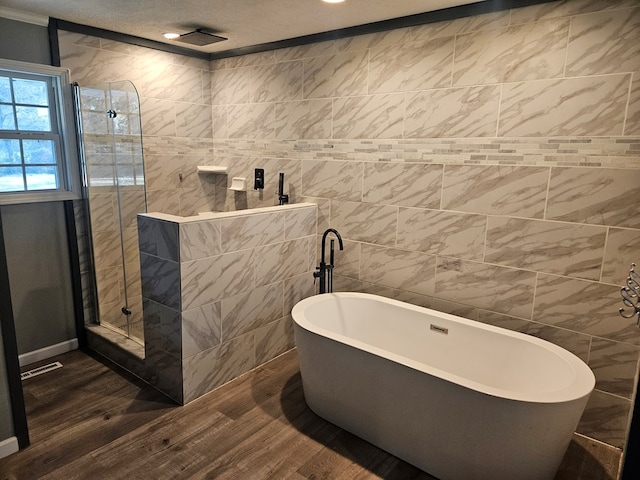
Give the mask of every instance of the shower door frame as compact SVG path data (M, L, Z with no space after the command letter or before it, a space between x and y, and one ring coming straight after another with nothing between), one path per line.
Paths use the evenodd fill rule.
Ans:
M147 209L142 130L140 112L140 101L136 87L132 82L126 80L115 82L107 82L103 84L82 86L74 84L80 156L83 182L84 219L86 223L88 261L90 265L92 298L91 306L96 315L91 315L97 324L114 331L139 344L144 345L141 296L136 314L139 319L141 335L136 336L131 330L131 297L130 293L131 283L127 274L128 270L126 247L125 229L134 230L137 236L137 226L127 227L124 222L123 205L123 196L129 188L141 187L141 208L135 210L134 218L136 213L145 213ZM113 169L113 184L109 187L115 195L119 247L118 278L122 281L119 314L125 316L124 328L104 318L99 295L98 265L96 260L95 231L91 215L91 162L87 160L87 143L85 135L90 135L96 132L87 132L83 124L83 111L100 114L99 110L82 110L82 92L84 88L104 91L105 111L101 113L107 118L107 131L98 133L105 137L109 136L112 150L109 155L111 160L107 165ZM133 153L129 152L131 158L139 155L140 163L133 162L124 166L133 166L132 184L121 184L125 175L120 175L119 170L122 166L119 158L128 155L119 153L118 147L127 142L118 139L119 135L114 120L119 115L114 105L114 90L128 94L135 94L136 110L133 114L129 110L124 117L129 119L136 117L137 123L132 132L125 133L121 137L134 138L139 149ZM130 85L130 90L116 90L116 86L126 85ZM136 235L135 245L136 253L138 248ZM140 262L135 255L137 268ZM135 171L138 165L140 171ZM111 309L110 314L115 313Z

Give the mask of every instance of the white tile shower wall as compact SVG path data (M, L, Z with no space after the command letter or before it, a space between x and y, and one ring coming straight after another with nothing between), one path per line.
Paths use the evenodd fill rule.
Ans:
M256 366L269 360L293 347L293 332L290 311L296 302L314 293L311 273L315 265L317 226L317 207L313 205L294 205L265 212L247 213L234 216L176 223L147 216L139 216L143 292L145 304L145 335L147 366L160 388L182 403L187 403ZM175 377L170 378L164 370L168 366L178 365L180 371L171 370Z
M640 344L639 330L616 314L620 303L617 292L630 262L637 261L640 164L640 69L638 65L639 11L637 0L565 0L546 4L209 62L204 62L77 34L61 34L61 57L75 80L83 84L128 78L140 87L150 210L179 214L210 208L225 210L273 204L278 171L285 171L291 199L318 203L318 232L333 226L343 234L346 250L336 254L336 288L373 292L536 335L562 345L589 362L597 375L597 387L578 431L618 447L624 447ZM250 176L254 167L266 168L268 185L264 192L228 194L226 181L192 175L197 162L229 166L229 176ZM189 343L192 361L234 357L214 345L225 331L218 327L217 306L209 304L202 347ZM287 329L274 322L229 341L264 344L288 334ZM292 305L293 290L311 288L306 275L284 280L286 310ZM418 288L406 285L405 279L417 274L416 257L424 267ZM191 261L206 257L197 238L202 233L194 233ZM211 118L197 125L188 119L202 118L202 106L211 105ZM519 256L504 238L513 236L523 253ZM211 384L214 379L194 376L193 385ZM151 68L156 64L173 82L166 82ZM256 359L247 354L235 362L242 365Z

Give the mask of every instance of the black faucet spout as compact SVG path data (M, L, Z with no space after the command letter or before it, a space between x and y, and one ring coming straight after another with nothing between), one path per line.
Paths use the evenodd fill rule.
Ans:
M343 240L337 230L330 228L324 232L322 237L321 256L320 263L313 275L314 277L319 279L319 293L331 293L333 289L333 280L332 282L334 255L334 239L331 240L331 252L330 263L326 263L326 238L332 232L337 238L340 250L344 250Z
M326 249L325 245L327 236L331 233L335 235L338 240L339 244L339 249L344 251L343 241L338 231L332 228L328 228L323 234L322 238L321 257L322 263L325 263L325 253Z

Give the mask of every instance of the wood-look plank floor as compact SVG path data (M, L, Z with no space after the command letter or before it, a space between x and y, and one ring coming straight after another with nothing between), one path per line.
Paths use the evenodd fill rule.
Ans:
M345 480L350 479L434 479L427 474L316 416L305 404L296 354L294 350L184 407L174 405L154 389L102 358L76 350L39 364L60 361L65 367L23 382L32 446L0 461L0 480L70 479L172 479L317 479ZM616 478L620 452L582 438L575 437L556 480L611 480Z

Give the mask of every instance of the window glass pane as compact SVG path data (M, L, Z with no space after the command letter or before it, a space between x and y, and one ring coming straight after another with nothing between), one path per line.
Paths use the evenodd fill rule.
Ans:
M24 181L21 167L0 167L0 192L13 192L24 191Z
M48 167L41 166L37 167L26 167L27 186L27 190L36 190L57 189L58 185L57 170L55 166Z
M18 130L43 131L51 131L51 127L48 108L16 106L16 110L18 122Z
M13 78L14 95L15 103L44 106L48 106L48 94L47 83L43 81Z
M23 151L25 163L30 164L56 164L56 159L54 142L51 140L23 140Z
M21 156L19 140L9 139L2 139L0 142L0 165L14 164L21 165Z
M0 76L0 102L12 103L12 101L9 78L7 77Z
M16 130L13 108L11 105L0 105L0 129L5 130Z

